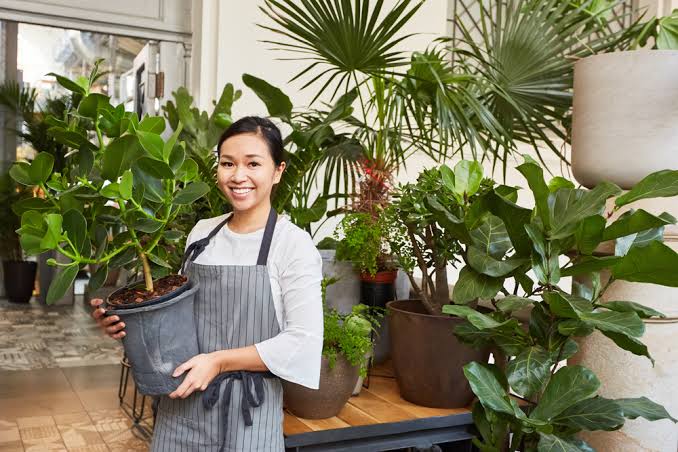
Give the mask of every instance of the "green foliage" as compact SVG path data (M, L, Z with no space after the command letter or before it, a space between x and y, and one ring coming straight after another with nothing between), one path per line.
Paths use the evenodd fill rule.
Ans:
M63 87L73 92L72 103L62 117L47 117L44 121L50 124L49 135L68 150L68 172L64 174L57 171L53 154L41 151L31 163L16 162L9 173L18 183L41 190L45 197L24 199L13 204L13 210L22 217L19 232L21 245L26 253L35 255L53 249L68 258L68 263L60 264L53 260L50 264L65 267L58 280L50 286L48 301L59 299L72 283L79 268L87 264L96 264L100 272L92 283L102 282L109 268L125 267L134 272L142 267L147 290L153 291L152 278L167 275L170 270L168 261L176 261L175 256L182 254L175 243L182 231L173 230L174 234L166 235L185 206L199 199L210 190L205 183L197 180L197 172L190 174L183 170L187 162L195 162L185 155L184 143L176 140L176 133L167 141L160 136L164 129L164 119L155 117L146 117L139 121L135 113L125 111L122 105L114 107L106 96L90 92L91 84L101 75L98 71L99 61L88 79L72 81L60 76L56 79Z
M581 430L615 430L623 425L625 418L673 419L661 406L645 398L626 400L608 400L597 395L600 383L591 370L580 366L557 364L577 352L577 339L598 331L629 352L652 360L647 348L640 340L644 332L643 319L664 316L657 311L631 301L605 301L605 290L616 280L621 280L678 286L678 254L661 242L662 234L653 232L650 239L635 240L639 236L676 222L669 214L654 215L643 210L629 210L608 225L612 212L604 212L609 200L622 192L616 185L604 182L590 190L582 190L561 182L547 184L537 163L528 158L518 168L525 178L536 200L534 209L523 209L507 198L507 188L490 187L473 201L462 216L457 199L441 206L458 221L454 225L467 231L456 236L464 246L461 255L465 263L454 291L455 305L445 305L442 311L467 320L454 330L459 339L475 347L496 347L498 365L468 364L464 371L479 402L473 414L481 436L474 441L481 450L500 450L509 433L513 434L512 450L591 450L574 435ZM614 212L635 199L675 195L678 172L661 171L650 175L616 201ZM462 304L478 298L489 299L496 311L484 314ZM610 240L617 241L617 256L592 256L600 244ZM532 305L527 331L520 325L513 313ZM560 286L560 277L578 275L571 293ZM439 177L440 184L448 184L455 179L446 169ZM509 394L518 394L525 404L519 407ZM538 281L532 281L527 274L532 269ZM568 263L561 267L560 256L566 256ZM512 278L513 294L505 288ZM430 212L444 212L437 204ZM603 272L610 275L608 281L601 281ZM466 243L462 236L471 236Z
M328 309L325 304L326 288L338 280L325 278L322 283L322 295L324 310L324 331L323 354L329 361L330 368L334 367L338 354L343 355L352 366L360 366L360 374L364 377L367 372L368 354L373 348L373 338L383 316L382 309L360 304L354 306L351 313L345 316L332 309Z
M382 217L374 218L366 213L347 213L335 230L335 236L339 241L336 248L336 259L350 261L358 271L374 276L377 272L395 269L387 245L384 240L385 225Z
M678 9L674 9L670 15L659 17L654 17L643 23L635 27L636 34L633 46L634 49L638 47L645 47L651 41L650 47L654 49L671 50L678 50Z
M0 176L0 216L3 220L0 223L0 259L10 261L21 261L23 257L19 236L16 231L21 227L21 218L12 209L12 205L23 199L27 199L32 196L23 186L13 180L9 173L5 173Z

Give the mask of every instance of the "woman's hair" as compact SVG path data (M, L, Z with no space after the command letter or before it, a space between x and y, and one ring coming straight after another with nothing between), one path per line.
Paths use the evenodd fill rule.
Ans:
M255 134L261 136L267 144L270 153L276 165L279 166L284 160L284 156L283 142L280 130L273 122L268 119L256 116L246 116L232 123L223 133L218 141L217 150L217 156L219 156L221 146L227 139L237 135L246 134Z

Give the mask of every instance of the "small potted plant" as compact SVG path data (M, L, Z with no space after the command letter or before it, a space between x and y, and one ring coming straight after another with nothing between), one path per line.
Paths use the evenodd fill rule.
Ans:
M24 260L24 255L17 231L20 227L20 218L12 209L13 204L30 195L6 173L0 177L0 214L3 220L0 224L0 257L2 261L5 293L9 301L17 303L27 303L32 296L35 284L37 263Z
M479 433L473 443L481 450L547 450L587 451L593 448L582 439L590 440L592 431L611 432L622 428L627 419L645 418L650 421L665 419L676 421L661 405L637 394L610 399L610 389L585 365L600 361L600 352L582 360L578 355L592 334L604 336L622 350L652 360L647 346L639 340L645 331L644 319L663 317L662 313L632 301L619 301L608 296L618 282L650 283L662 286L678 287L678 253L662 242L662 229L677 220L666 214L654 215L642 209L630 210L615 218L630 203L645 199L678 195L678 171L662 171L649 175L624 195L617 185L605 181L588 190L575 188L571 182L556 177L547 184L537 162L528 159L517 168L525 177L535 198L535 207L530 209L518 206L495 188L474 201L469 210L488 210L491 214L479 218L479 228L499 233L486 234L485 248L470 243L462 253L468 278L461 289L469 297L488 297L494 306L495 312L483 313L463 303L444 306L443 312L467 319L454 330L460 339L479 348L494 346L502 352L492 365L475 361L464 366L464 373L479 401L473 408L473 418ZM617 252L611 256L599 256L600 244L615 241ZM526 307L532 308L526 327L520 324L514 313ZM615 444L604 444L607 450L618 450L629 443L629 436L621 435ZM573 284L570 291L563 282L564 277L585 278L589 284ZM659 374L665 374L669 363L663 362ZM606 206L614 199L612 211L606 212ZM526 276L531 269L537 281ZM496 252L499 247L506 250L501 256ZM519 263L526 259L530 262L526 267Z
M368 354L372 347L373 329L379 324L380 310L363 305L356 305L350 314L345 315L325 306L324 319L324 338L319 389L315 391L293 383L283 381L285 407L294 414L300 417L310 419L321 419L336 416L352 395L359 377L364 377L367 372ZM335 281L330 279L323 279L323 301L325 301L326 287Z
M68 147L68 175L53 171L53 157L43 151L31 163L16 162L9 173L19 183L40 190L45 197L20 200L13 207L22 214L19 232L24 252L34 255L53 249L66 258L65 264L52 258L48 263L62 268L50 287L46 301L58 300L72 284L79 270L87 264L96 264L97 270L90 279L90 289L95 290L105 281L109 269L124 267L133 274L142 274L142 279L114 292L106 300L107 312L119 316L126 323L126 335L122 340L139 389L144 394L167 394L176 388L182 380L171 375L175 367L199 353L193 318L193 298L198 288L183 275L171 274L170 254L177 249L173 245L183 234L171 227L179 212L210 191L207 183L198 180L197 164L185 155L183 143L177 141L181 126L166 141L161 137L166 121L160 117L145 117L140 122L135 113L125 111L123 106L112 107L109 97L89 90L99 75L99 60L89 78L75 82L57 75L57 81L72 93L73 103L64 117L48 117L50 135ZM108 234L108 226L123 225L125 230L113 237Z

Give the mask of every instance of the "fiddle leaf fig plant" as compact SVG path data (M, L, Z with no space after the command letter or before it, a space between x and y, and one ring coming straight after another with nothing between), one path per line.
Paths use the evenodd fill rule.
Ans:
M168 255L174 251L174 244L183 234L171 227L179 212L209 192L209 185L199 180L196 162L186 156L184 143L177 140L181 130L180 124L168 139L164 139L165 119L146 115L140 122L135 112L125 112L123 105L113 106L107 96L89 91L100 64L98 60L89 81L79 84L62 77L56 78L64 88L79 93L80 100L73 103L64 118L48 117L51 126L48 132L54 139L68 147L67 162L71 169L66 176L54 171L54 160L51 154L41 151L31 163L17 161L10 171L11 178L24 185L36 188L40 196L23 200L13 205L14 211L21 215L20 242L26 254L33 255L53 250L68 258L68 262L62 263L51 260L49 264L63 267L50 287L47 298L48 303L60 298L73 282L79 269L87 264L96 264L97 270L89 283L94 290L104 282L109 269L123 267L130 269L141 268L145 289L151 295L154 291L154 277L166 276L170 270ZM114 236L108 231L123 224L123 231Z
M630 300L609 300L605 291L618 280L649 283L678 287L678 254L662 242L663 228L677 221L667 213L656 215L641 209L629 209L627 205L640 199L678 195L678 171L665 170L649 175L624 195L615 184L604 182L589 190L579 189L562 179L545 180L539 164L528 158L517 168L525 178L535 200L535 208L529 209L518 206L502 187L494 187L461 205L466 215L458 223L468 230L468 238L458 235L464 266L454 290L454 303L443 306L443 312L465 319L454 331L462 341L476 347L494 347L496 364L470 363L463 370L478 400L472 414L480 435L473 442L482 451L518 450L527 451L590 451L590 447L575 435L582 430L617 430L629 419L643 417L651 421L662 419L676 421L661 405L644 397L613 400L598 395L600 381L590 369L579 365L562 365L563 361L578 351L577 340L598 331L624 350L652 361L648 348L640 341L645 329L643 319L664 316L659 312ZM481 313L467 303L478 298L488 299L495 309L492 313ZM514 313L531 307L526 329L521 326ZM460 206L456 200L453 204L437 206L436 212L454 214ZM604 256L600 245L614 241L614 255ZM571 291L562 281L565 276L575 276ZM536 281L527 275L533 271Z

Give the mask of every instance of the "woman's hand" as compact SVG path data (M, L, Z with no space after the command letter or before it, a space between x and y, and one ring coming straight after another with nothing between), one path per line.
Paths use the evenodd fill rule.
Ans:
M90 303L93 308L92 315L96 322L104 331L108 336L114 339L121 339L126 334L123 330L125 326L124 322L121 322L119 317L115 315L111 316L105 316L105 310L99 306L103 303L102 299L95 298L90 300Z
M173 374L173 377L178 377L187 371L188 373L179 387L168 396L171 398L186 398L192 393L197 390L204 391L212 380L220 373L220 363L216 353L208 353L206 354L199 354L177 367Z

